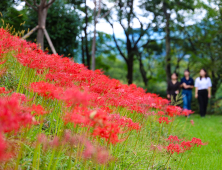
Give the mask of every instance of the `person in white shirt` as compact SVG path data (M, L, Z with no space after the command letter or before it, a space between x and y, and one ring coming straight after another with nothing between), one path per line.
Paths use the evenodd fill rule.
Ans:
M207 72L205 69L201 69L200 72L200 77L196 78L195 83L195 98L198 98L200 113L201 117L205 117L207 109L208 102L208 98L211 98L211 88L212 86L211 79L208 77Z

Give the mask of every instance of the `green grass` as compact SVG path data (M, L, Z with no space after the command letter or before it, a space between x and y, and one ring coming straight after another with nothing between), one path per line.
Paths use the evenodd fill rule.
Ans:
M200 148L195 148L192 153L184 169L189 170L221 170L222 168L222 116L207 116L204 118L202 118L198 115L193 115L189 117L187 122L185 126L185 130L183 136L189 139L193 138L191 137L196 137L202 139L203 142L208 142L208 145L204 146L203 146L199 149ZM182 117L177 120L182 123L183 123L186 118ZM194 126L190 126L190 120L194 120ZM184 164L185 160L183 160Z

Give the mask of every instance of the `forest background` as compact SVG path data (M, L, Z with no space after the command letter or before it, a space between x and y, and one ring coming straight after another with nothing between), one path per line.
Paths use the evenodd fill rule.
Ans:
M179 78L182 78L184 69L189 69L193 78L197 77L201 68L207 69L212 81L212 97L210 101L209 113L213 114L217 114L221 113L222 105L222 24L222 2L217 0L187 0L185 1L175 0L90 0L55 0L47 11L46 28L54 46L58 54L73 58L75 62L82 63L90 69L101 69L104 73L112 78L119 79L122 83L135 84L143 88L148 92L156 93L163 97L166 97L166 84L173 72L179 73ZM25 34L23 30L27 32L38 24L38 13L32 8L33 2L40 3L40 0L33 1L9 0L1 0L0 5L0 10L2 14L0 26L4 26L8 23L17 31L21 31L21 34ZM34 33L26 40L36 42L37 33ZM52 52L47 41L45 39L44 46L45 51ZM192 106L192 110L197 110L197 101L193 99ZM93 38L95 38L95 49L93 52ZM92 60L95 52L95 62Z

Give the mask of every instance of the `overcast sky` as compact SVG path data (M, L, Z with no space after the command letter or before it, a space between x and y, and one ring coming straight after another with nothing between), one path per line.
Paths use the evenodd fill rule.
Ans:
M206 12L206 11L195 10L194 14L192 14L192 17L187 17L186 24L186 25L190 25L200 21L205 16ZM102 31L106 33L111 34L113 33L111 26L103 19L100 19L97 25L97 29L98 31ZM142 15L144 11L143 11L139 8L137 6L139 0L135 0L136 3L134 5L134 10L139 17L139 19L143 22L147 22L152 19L152 16L145 18L139 15ZM117 23L114 23L114 31L117 37L120 38L124 38L124 35L122 27ZM140 24L139 24L138 20L135 19L133 22L133 28L140 28ZM94 4L92 0L87 0L87 5L92 9L94 8ZM25 4L25 2L23 2L18 6L15 8L19 9L19 10L23 8ZM110 8L114 5L110 3L109 4L107 0L103 0L104 4L106 1L107 6ZM188 16L187 12L182 14ZM207 3L207 0L202 0L206 3ZM171 17L174 17L172 13ZM94 28L90 28L91 30Z

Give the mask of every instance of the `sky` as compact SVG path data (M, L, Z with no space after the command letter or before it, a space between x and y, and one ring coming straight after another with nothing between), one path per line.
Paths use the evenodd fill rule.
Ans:
M185 17L186 16L187 16L186 25L191 25L196 23L200 21L206 15L206 11L202 10L195 10L191 17L185 12L181 11ZM147 24L151 21L153 16L151 15L147 17L143 17L142 14L144 14L145 11L143 11L139 8L137 7L138 3L139 0L135 0L134 9L134 10L138 17L143 23L147 23ZM113 31L111 26L103 19L99 19L97 26L97 30L100 31L104 32L108 34L113 34ZM114 31L117 38L125 38L123 30L119 23L115 22L114 23ZM140 28L140 24L136 18L133 22L132 27L135 28ZM87 0L87 6L91 8L92 10L94 7L94 5L93 0ZM115 5L113 3L109 3L108 0L101 0L109 7L107 8L111 8ZM20 10L24 7L25 3L26 2L21 2L16 8ZM93 30L93 29L92 25L89 29L89 31ZM204 2L207 4L207 0L201 0ZM170 16L173 18L176 16L173 14ZM114 18L115 20L115 16L113 16Z

